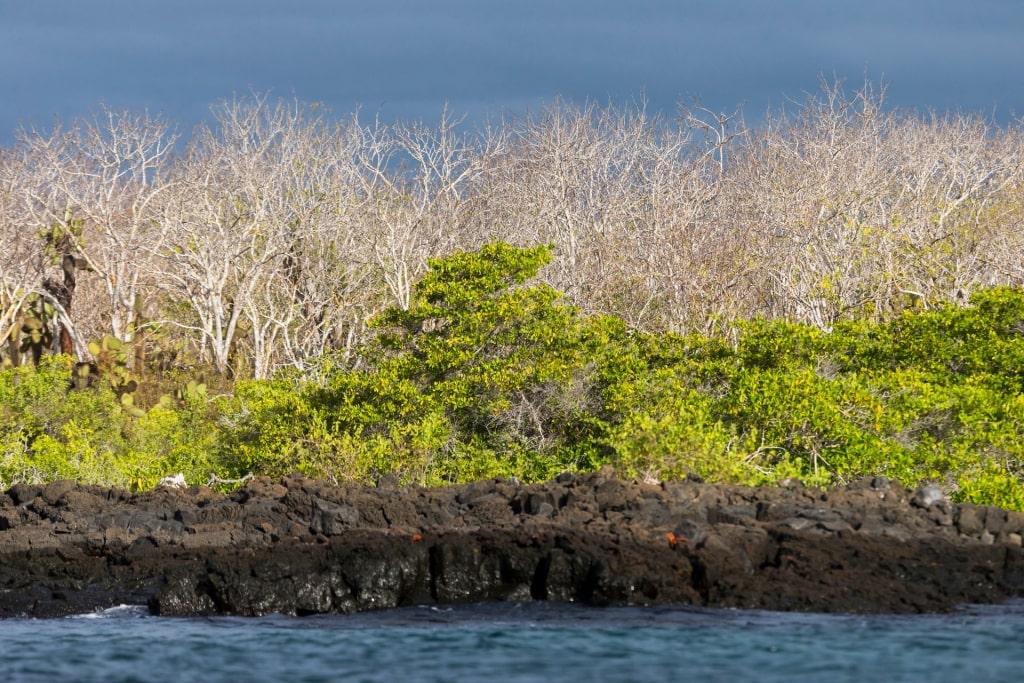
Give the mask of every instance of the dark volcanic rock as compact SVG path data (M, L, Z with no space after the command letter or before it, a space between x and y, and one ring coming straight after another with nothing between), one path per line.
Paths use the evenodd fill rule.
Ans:
M796 485L757 489L708 485L692 479L656 485L619 481L607 472L563 476L546 484L529 486L498 479L442 489L399 488L391 481L375 487L333 486L299 477L254 480L228 497L202 487L135 494L59 481L44 487L19 485L0 495L0 616L59 616L122 604L146 604L156 614L239 614L348 612L408 605L493 600L570 600L590 604L678 604L790 610L861 612L922 612L947 610L960 603L993 602L1024 594L1024 515L992 507L956 505L929 490L910 490L878 477L828 493Z

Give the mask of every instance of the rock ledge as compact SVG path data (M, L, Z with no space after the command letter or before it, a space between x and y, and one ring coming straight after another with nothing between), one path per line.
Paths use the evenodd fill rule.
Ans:
M153 614L309 614L489 600L554 600L596 604L671 604L811 611L874 613L940 612L965 603L990 603L1024 595L1024 514L988 507L952 504L930 487L914 491L877 477L829 493L791 485L756 489L679 481L657 485L624 482L604 472L564 476L545 484L527 486L495 479L439 489L341 486L296 477L275 481L258 477L228 497L202 487L160 489L140 494L62 482L41 486L16 485L0 496L0 616L54 617L125 604L146 604Z

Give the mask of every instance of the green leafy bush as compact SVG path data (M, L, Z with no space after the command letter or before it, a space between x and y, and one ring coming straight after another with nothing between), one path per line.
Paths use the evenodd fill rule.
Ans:
M135 488L150 488L165 475L181 472L193 483L204 481L221 466L216 462L216 434L205 403L161 404L145 412L128 413L122 401L108 383L79 390L72 390L72 360L63 356L43 356L38 366L13 367L0 370L0 479L4 484L72 479L84 482Z
M299 471L312 477L365 482L395 472L403 481L434 484L500 476L542 481L564 470L588 470L612 463L623 476L664 479L693 473L711 481L763 484L794 476L817 486L838 485L862 476L883 475L906 482L934 481L959 500L1024 508L1024 292L1003 288L976 293L968 306L904 313L888 322L855 321L838 324L830 333L782 321L751 320L734 330L734 339L639 333L614 317L581 315L551 287L532 281L551 257L551 246L522 249L500 243L430 261L430 270L416 286L408 309L388 308L372 322L377 335L348 360L325 356L314 373L238 382L231 394L211 399L198 381L147 410L128 410L109 382L71 391L70 359L44 356L38 366L0 370L0 477L5 483L66 478L146 488L168 473L184 472L188 481Z
M261 471L282 472L293 468L314 476L362 480L397 471L408 480L435 483L501 475L538 479L592 463L581 463L579 449L568 439L579 431L588 401L587 361L597 342L572 308L560 302L560 295L545 285L523 286L550 258L550 248L518 249L500 243L484 246L479 253L462 253L430 261L431 271L417 284L409 309L389 308L371 323L380 334L361 350L359 365L327 370L324 383L244 383L235 388L240 412L247 416L233 432L232 441L242 462Z

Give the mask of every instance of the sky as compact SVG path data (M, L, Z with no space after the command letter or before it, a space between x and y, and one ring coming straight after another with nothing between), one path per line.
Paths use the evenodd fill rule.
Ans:
M730 111L743 104L748 124L819 89L821 77L843 79L851 90L867 80L887 86L889 105L900 109L980 112L1004 125L1024 114L1024 2L1013 0L731 0L337 0L0 0L0 146L12 145L18 126L47 127L95 113L101 105L160 114L185 130L209 117L211 105L235 95L256 92L323 105L334 117L347 118L358 109L364 118L436 121L444 107L475 122L536 110L558 98L618 105L645 100L648 110L672 117L680 100L694 98L715 111Z

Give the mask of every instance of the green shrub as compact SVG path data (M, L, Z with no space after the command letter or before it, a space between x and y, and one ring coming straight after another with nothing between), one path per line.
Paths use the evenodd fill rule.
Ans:
M0 477L5 483L63 478L145 488L171 472L184 472L189 482L254 474L280 476L295 471L332 480L369 481L394 471L406 482L436 484L499 476L541 481L565 470L589 470L611 463L623 476L666 479L693 473L711 481L764 484L795 476L812 485L831 486L869 475L940 483L956 500L1024 507L1024 292L1003 288L976 293L969 306L905 313L888 322L855 321L838 324L831 333L782 321L751 320L734 329L735 339L631 332L622 320L604 316L583 317L548 286L531 281L551 257L551 247L521 249L498 243L430 262L430 270L416 286L408 309L389 308L372 322L378 334L347 362L326 356L312 375L237 382L231 395L210 399L199 383L148 410L128 410L108 384L70 391L70 359L45 356L37 366L0 370Z
M994 505L1012 510L1024 511L1024 487L1019 469L1016 474L1010 472L1001 464L989 461L973 469L961 473L957 480L958 489L954 497L959 501L977 504Z
M520 249L496 243L476 252L430 261L431 270L416 287L409 310L390 308L374 321L380 335L363 349L355 367L328 367L318 385L303 381L241 384L235 394L244 418L231 434L238 462L257 471L280 473L294 468L313 476L365 480L395 470L411 481L438 483L493 476L544 479L563 469L592 469L611 462L625 476L668 478L694 473L708 480L759 484L794 476L824 487L871 475L943 483L958 499L1014 501L1024 424L1020 399L1024 298L1017 290L994 290L975 295L972 306L906 314L886 324L859 321L838 325L831 335L805 325L759 320L739 325L735 346L722 339L631 333L620 319L580 316L547 286L527 283L550 256L550 248Z
M371 323L380 334L362 350L359 367L329 368L323 384L241 384L236 389L238 413L247 415L231 437L240 461L261 471L299 470L315 476L363 480L396 471L407 480L434 483L497 475L545 478L565 469L593 465L580 462L580 449L569 439L578 437L590 390L585 367L599 342L556 291L542 284L524 286L550 258L550 248L519 249L499 243L483 247L479 253L462 253L430 261L430 272L417 284L409 309L389 308Z
M215 458L216 431L205 401L158 405L136 417L126 411L122 401L106 382L79 391L71 389L72 360L62 356L42 356L39 365L0 369L0 482L11 484L21 481L40 482L64 479L129 488L150 488L164 476L182 471L191 483L204 482L220 467Z

